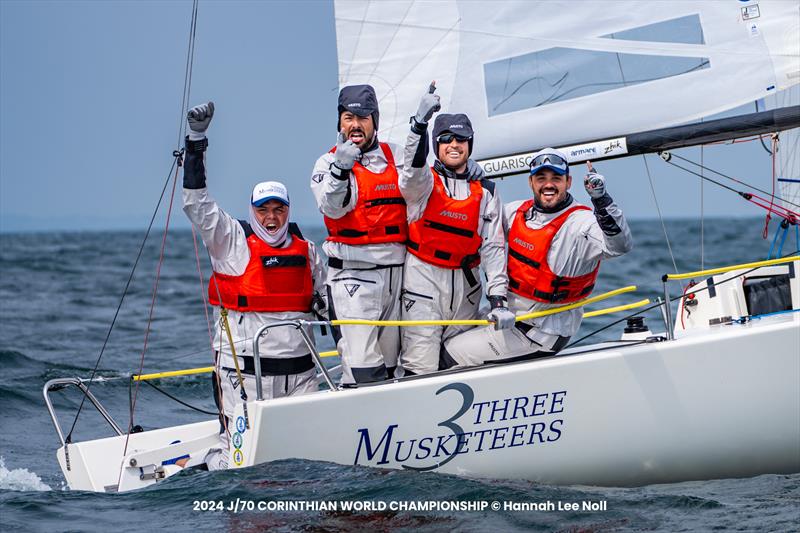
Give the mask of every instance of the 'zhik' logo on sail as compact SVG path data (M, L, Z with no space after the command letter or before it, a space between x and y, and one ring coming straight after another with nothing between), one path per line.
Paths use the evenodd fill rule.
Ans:
M451 391L460 395L460 406L454 414L442 421L435 416L426 420L424 415L416 419L414 428L403 427L399 424L391 424L384 430L371 432L369 427L357 429L358 439L355 452L354 464L378 466L389 464L407 469L423 471L434 470L453 460L458 456L524 446L541 447L558 441L563 433L566 390L531 394L493 400L477 401L473 389L465 383L455 382L436 390L436 395ZM435 404L424 412L434 414L438 412ZM429 429L425 430L420 421L429 423Z

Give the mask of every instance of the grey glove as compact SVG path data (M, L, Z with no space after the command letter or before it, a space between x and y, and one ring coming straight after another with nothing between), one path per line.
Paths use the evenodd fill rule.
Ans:
M362 154L360 149L356 144L349 140L345 139L344 134L340 132L338 138L335 155L334 165L340 169L345 170L351 170L356 160L360 159Z
M604 176L595 172L589 172L584 179L584 185L587 192L591 198L596 199L603 197L606 193L605 180Z
M494 330L500 330L509 329L514 326L516 319L515 314L505 307L497 307L492 309L487 316L487 320L494 323Z
M208 103L196 106L190 109L187 115L189 130L188 136L191 141L198 141L206 137L205 133L209 125L214 113L214 106L213 102L206 102Z
M435 112L439 111L441 108L439 95L433 94L436 88L434 82L432 82L429 87L427 92L422 97L414 119L419 124L427 123Z
M315 292L312 298L312 312L319 318L327 320L328 318L328 309L326 299L319 292Z

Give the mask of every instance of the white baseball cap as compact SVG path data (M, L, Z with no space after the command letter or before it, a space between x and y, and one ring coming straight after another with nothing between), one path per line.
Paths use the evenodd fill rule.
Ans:
M260 182L254 188L251 197L251 201L253 206L257 207L261 206L270 200L277 200L288 206L290 205L287 188L282 183L274 181Z

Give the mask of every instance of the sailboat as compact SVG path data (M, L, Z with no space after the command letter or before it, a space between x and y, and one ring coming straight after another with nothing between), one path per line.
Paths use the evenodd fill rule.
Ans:
M690 273L663 273L663 331L652 332L632 321L620 341L571 347L551 358L405 378L339 390L315 351L316 361L330 389L309 395L265 401L255 397L238 406L229 435L233 469L289 458L480 477L533 480L542 483L626 486L800 471L800 255L791 255ZM382 137L402 145L422 88L435 78L444 110L467 113L482 137L474 155L490 177L525 173L532 152L551 145L567 153L572 163L659 152L666 161L676 148L777 133L783 200L743 191L740 195L793 225L798 225L798 150L800 59L800 5L778 0L684 1L654 6L652 2L473 2L461 0L373 2L337 0L335 6L340 84L371 83L380 97ZM43 392L62 444L56 454L70 488L103 492L127 491L158 483L179 472L175 457L200 456L217 443L218 420L126 434L81 380L70 378L48 381ZM48 395L66 384L78 386L108 422L114 434L108 438L66 443ZM790 104L741 116L699 122L705 117L765 98L786 103ZM670 283L688 279L697 281L678 296L670 295ZM264 325L263 329L299 326L291 321Z

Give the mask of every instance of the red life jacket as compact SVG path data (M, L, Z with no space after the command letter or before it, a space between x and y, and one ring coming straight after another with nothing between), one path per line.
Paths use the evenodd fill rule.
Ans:
M399 190L397 169L389 146L383 142L379 145L387 160L387 167L381 174L372 173L357 161L351 169L357 184L358 196L355 208L336 220L325 215L324 221L329 234L328 241L357 245L398 242L404 244L408 235L406 204ZM335 148L330 151L335 152Z
M469 181L470 193L465 200L457 200L449 197L441 180L436 172L432 168L433 178L433 187L424 212L420 218L409 225L408 251L427 263L448 269L473 268L479 264L480 260L478 253L482 240L478 232L478 226L483 189L479 181Z
M587 274L575 277L557 276L550 268L547 262L547 256L553 239L572 212L580 210L591 210L585 206L573 206L538 230L530 229L525 222L525 214L533 204L533 200L529 200L521 205L516 214L509 230L508 239L509 252L508 263L509 291L524 297L545 303L571 303L587 297L593 289L599 268L599 262L593 271Z
M313 293L313 285L310 261L308 253L309 243L290 227L290 232L293 236L291 245L284 248L274 248L263 241L253 233L247 237L250 259L243 274L239 276L235 276L214 272L208 286L209 300L212 305L220 305L220 296L225 308L245 312L282 312L287 311L310 312ZM251 232L250 227L243 225L247 234Z

